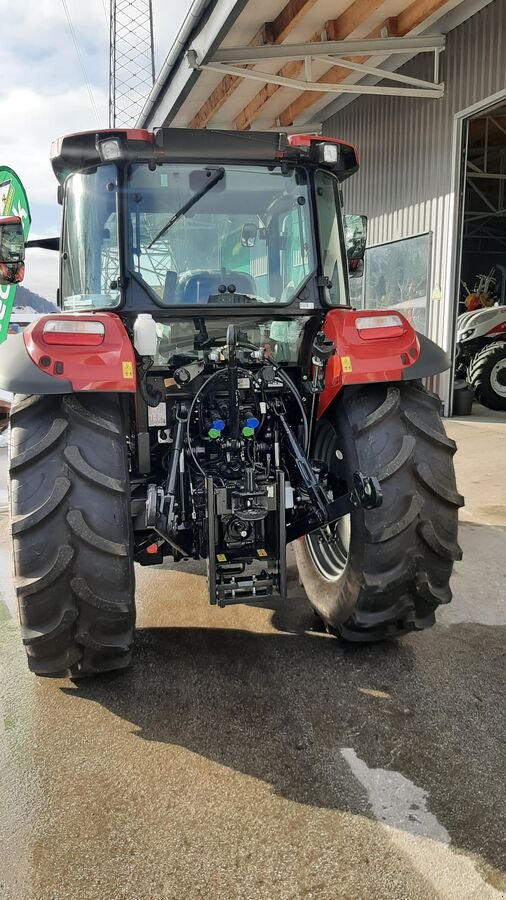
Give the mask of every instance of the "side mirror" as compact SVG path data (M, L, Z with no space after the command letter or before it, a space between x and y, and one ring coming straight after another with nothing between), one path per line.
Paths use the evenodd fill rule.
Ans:
M354 278L363 277L364 273L364 259L355 259L349 261L349 277Z
M367 239L367 217L359 215L346 215L344 218L344 224L345 242L350 274L352 271L356 274L357 265L352 269L352 263L364 259Z
M0 285L14 285L22 281L24 277L25 246L22 222L19 217L0 218Z
M253 248L256 243L258 230L258 226L254 223L247 223L243 225L241 233L241 246L248 248Z

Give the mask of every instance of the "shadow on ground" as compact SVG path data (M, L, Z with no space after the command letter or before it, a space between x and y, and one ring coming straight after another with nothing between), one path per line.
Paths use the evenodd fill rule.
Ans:
M62 689L85 701L97 702L132 725L139 739L178 745L230 769L267 782L277 794L302 804L347 811L373 817L367 792L350 770L350 752L364 763L374 783L385 776L393 792L383 821L419 835L419 802L405 807L404 788L395 797L396 781L388 773L397 773L426 793L425 804L455 846L482 857L499 870L504 862L504 765L505 711L504 707L505 627L468 624L441 626L398 643L355 647L351 652L333 638L303 630L313 619L296 605L291 624L286 615L273 611L286 633L253 633L225 628L140 628L134 669L109 680L87 680Z

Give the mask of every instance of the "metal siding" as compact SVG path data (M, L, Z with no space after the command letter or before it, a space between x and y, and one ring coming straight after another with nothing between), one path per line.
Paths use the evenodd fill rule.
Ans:
M345 185L345 202L348 210L368 215L371 245L429 231L433 232L431 276L431 288L441 287L442 300L430 303L430 336L449 351L445 323L447 304L452 303L450 278L455 176L452 154L455 114L506 88L506 2L495 0L447 36L447 47L441 58L441 77L445 84L445 96L439 100L416 99L399 97L361 97L330 118L324 125L324 133L351 141L358 147L361 164L360 172ZM428 58L419 56L404 67L406 73L423 78L432 77L432 67ZM435 385L443 395L449 384L447 376Z

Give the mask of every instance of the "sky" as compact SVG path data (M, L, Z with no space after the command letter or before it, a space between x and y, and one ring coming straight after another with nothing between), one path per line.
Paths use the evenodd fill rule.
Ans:
M11 0L0 0L0 21L2 28L0 39L1 66L0 83L0 165L7 165L16 171L26 188L32 216L31 237L59 234L61 209L56 202L57 183L49 162L50 143L55 138L63 134L108 126L109 29L107 15L110 0L66 0L71 19L98 113L98 120L91 101L66 17L63 0L22 0L16 4ZM160 68L190 4L190 0L153 0L156 67ZM57 284L57 253L32 249L27 253L25 287L54 301Z

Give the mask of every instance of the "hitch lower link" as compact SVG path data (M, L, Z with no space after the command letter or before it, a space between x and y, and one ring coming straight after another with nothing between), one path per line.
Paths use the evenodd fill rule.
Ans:
M332 501L328 502L324 506L320 503L315 511L299 519L287 526L287 543L332 524L339 519L359 508L368 510L378 508L382 502L382 490L378 479L373 476L368 476L357 470L353 475L354 485L352 490Z
M382 490L377 477L365 475L361 471L356 471L353 476L354 486L350 492L338 498L330 503L327 508L327 514L331 521L350 513L355 509L360 507L364 509L373 509L379 507L382 502Z
M287 420L284 405L280 399L274 398L273 408L284 430L290 450L293 456L306 493L312 507L311 512L286 525L286 542L289 543L296 539L319 529L325 528L357 508L372 509L379 507L382 502L382 490L377 477L366 475L357 470L353 475L354 485L351 491L330 502L307 457Z

